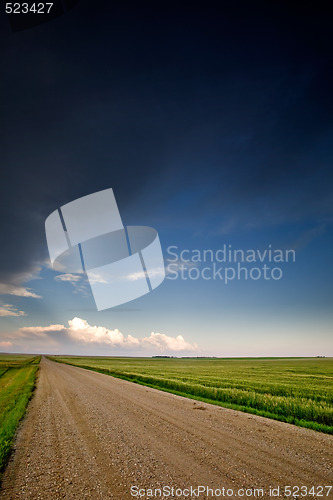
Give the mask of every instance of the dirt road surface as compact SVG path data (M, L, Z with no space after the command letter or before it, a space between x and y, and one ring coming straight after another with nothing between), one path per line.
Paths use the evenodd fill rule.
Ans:
M86 370L52 362L43 357L36 391L18 433L13 455L3 477L0 499L110 499L125 500L135 498L162 498L150 494L149 489L172 487L186 490L165 498L189 498L190 487L204 486L218 491L198 494L195 488L191 498L270 498L269 487L292 485L316 487L333 483L332 465L333 437L271 420L187 399ZM256 492L255 488L263 488L263 494ZM299 498L318 498L312 495ZM246 494L241 488L249 489ZM328 498L333 498L332 491Z

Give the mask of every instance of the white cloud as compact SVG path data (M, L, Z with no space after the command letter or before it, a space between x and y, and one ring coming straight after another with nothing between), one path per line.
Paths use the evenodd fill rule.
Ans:
M86 276L82 274L70 273L66 273L64 274L56 275L54 279L59 282L70 283L74 288L74 293L81 293L84 295L88 295L89 293L87 286L87 281Z
M15 306L8 304L0 304L0 317L6 317L10 316L14 317L23 316L25 315L25 312L17 309Z
M117 329L111 330L101 326L90 326L86 320L76 317L68 321L69 325L68 333L70 337L76 340L87 343L94 343L92 342L102 343L108 345L135 345L139 344L139 340L131 336L126 337Z
M140 279L146 279L146 275L144 271L138 271L125 276L124 277L125 280L134 281L136 281Z
M89 271L89 280L90 284L99 284L97 283L108 284L109 282L109 281L105 279L105 275L95 272Z
M107 284L111 283L110 279L105 274L101 274L96 272L89 271L89 282L92 284L100 283ZM146 280L146 275L145 271L138 271L136 272L116 277L118 281L136 281L141 279ZM149 270L148 276L151 277L159 276L164 277L165 271L163 267L157 267Z
M55 276L55 280L58 281L69 282L74 285L76 283L81 280L82 277L80 275L67 273L68 274L63 274Z
M159 267L155 268L149 269L149 273L147 273L149 277L153 277L157 276L160 277L164 277L165 275L165 271L163 267ZM130 281L137 281L135 280L146 278L146 275L144 271L138 271L140 272L131 273L124 278Z
M198 349L198 346L195 344L191 344L185 341L181 334L176 337L169 336L164 334L152 332L150 336L142 339L142 343L148 345L158 348L162 352L167 350L176 351L193 351Z
M23 297L28 297L40 299L42 297L33 292L31 289L20 286L14 285L12 284L0 283L0 294L5 295L11 295Z

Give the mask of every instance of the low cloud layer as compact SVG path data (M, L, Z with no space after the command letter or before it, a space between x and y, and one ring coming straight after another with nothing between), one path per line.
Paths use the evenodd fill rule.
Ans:
M176 354L183 355L193 354L198 351L198 346L185 341L182 335L174 336L152 332L149 336L139 339L129 334L125 335L117 329L110 329L103 326L91 325L84 319L77 317L68 321L68 326L57 324L45 326L36 326L22 327L10 334L3 335L1 345L11 351L15 350L19 352L87 354L93 355L102 353L106 355L122 354L139 355L152 355L159 354L172 355Z

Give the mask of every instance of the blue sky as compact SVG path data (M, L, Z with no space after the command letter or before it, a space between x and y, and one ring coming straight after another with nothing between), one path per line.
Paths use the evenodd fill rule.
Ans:
M306 6L302 11L277 5L226 4L225 14L195 4L190 11L181 2L176 6L113 7L102 1L100 11L91 12L90 3L82 1L72 11L56 20L13 34L5 16L0 18L3 75L1 79L3 128L1 150L2 245L0 252L0 350L11 352L43 352L109 355L301 356L332 355L332 98L332 38L327 13ZM227 284L219 279L171 280L169 275L155 291L119 307L97 312L89 285L81 275L65 277L50 268L44 228L46 216L67 202L112 187L125 225L148 225L158 231L167 266L169 245L188 250L221 249L225 245L244 250L295 249L296 262L280 264L283 274L280 280L234 280ZM203 268L195 263L185 263L188 267Z

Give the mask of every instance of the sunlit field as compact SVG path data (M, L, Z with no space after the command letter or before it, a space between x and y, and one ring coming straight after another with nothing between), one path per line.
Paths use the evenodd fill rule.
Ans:
M13 439L17 426L25 411L28 402L34 389L36 376L40 359L40 356L24 355L0 354L0 472L4 469L9 457Z
M327 433L333 434L333 358L211 358L207 359L193 358L119 358L97 357L64 357L57 356L50 359L93 370L184 396L290 423Z

